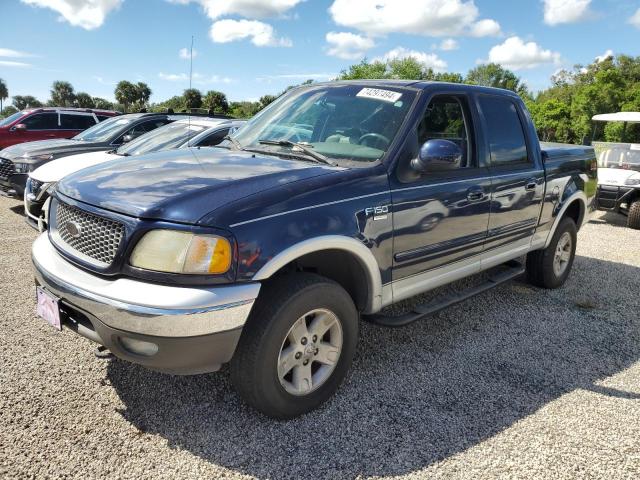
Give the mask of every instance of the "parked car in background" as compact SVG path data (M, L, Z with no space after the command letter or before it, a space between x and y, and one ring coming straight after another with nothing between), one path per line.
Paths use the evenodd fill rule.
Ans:
M545 288L561 287L572 270L578 231L590 216L596 189L595 153L590 146L541 145L523 101L513 91L437 82L387 80L320 83L288 90L218 148L165 151L90 167L60 180L52 196L48 232L40 235L32 249L39 315L57 329L64 327L106 347L119 358L172 374L194 374L214 371L229 361L231 380L246 402L268 415L288 419L318 407L336 391L350 367L357 346L360 314L380 325L401 326L527 272L532 284ZM489 269L487 280L436 298L404 314L384 313L383 307ZM424 221L433 212L439 220ZM432 212L424 206L434 201Z
M70 138L102 121L119 114L119 112L107 110L49 107L23 110L15 113L4 119L0 120L0 149L16 144L33 141L60 138Z
M104 121L84 131L70 139L44 140L16 145L0 150L0 192L10 195L22 197L29 172L48 162L58 158L80 153L111 150L161 126L186 117L187 113L180 114L158 113L138 113L118 116Z
M47 163L31 172L27 181L24 196L25 213L29 224L41 231L45 229L48 219L49 192L61 178L84 168L111 160L163 150L179 148L216 146L228 135L243 125L247 121L218 118L195 117L184 119L165 125L143 135L136 139L113 150L93 152L67 156Z
M617 211L627 216L627 226L636 229L640 229L640 143L598 142L592 142L598 156L598 180L597 203L599 210ZM597 122L616 122L625 124L624 131L627 124L635 124L640 123L640 112L619 112L615 113L595 115L592 119Z

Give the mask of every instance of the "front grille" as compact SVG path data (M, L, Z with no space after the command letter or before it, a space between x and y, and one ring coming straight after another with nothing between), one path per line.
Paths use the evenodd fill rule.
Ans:
M0 178L2 178L6 179L11 175L15 173L15 168L13 162L9 160L4 158L0 158Z
M70 248L102 264L111 265L116 255L124 234L124 224L95 215L63 203L58 203L56 210L56 230L61 240Z

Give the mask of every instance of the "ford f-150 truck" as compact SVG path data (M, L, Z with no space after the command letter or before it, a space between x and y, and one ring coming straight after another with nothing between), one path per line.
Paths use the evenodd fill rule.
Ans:
M232 381L246 402L268 415L286 419L313 410L334 393L348 371L356 350L360 318L391 327L407 323L526 272L533 285L556 289L568 278L574 258L577 232L594 208L596 161L591 146L540 145L530 117L521 99L512 92L484 87L416 81L360 81L317 84L291 90L258 114L219 148L174 150L100 164L64 178L56 187L50 208L50 227L32 245L39 314L58 329L63 326L108 348L116 357L177 375L210 372L229 362ZM386 314L386 306L481 272L488 278L466 290L454 291L401 315Z

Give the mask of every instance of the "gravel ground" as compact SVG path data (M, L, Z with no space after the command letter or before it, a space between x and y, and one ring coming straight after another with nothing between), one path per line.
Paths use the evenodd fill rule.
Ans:
M403 329L385 329L364 323L357 356L349 377L337 395L321 409L291 422L272 422L243 405L231 388L227 372L193 377L176 377L154 373L121 361L95 359L91 343L69 332L58 333L35 317L29 247L36 234L23 222L18 201L0 198L0 312L0 478L72 477L87 478L305 478L326 479L365 477L439 478L640 478L640 298L640 232L623 228L620 217L601 214L581 231L574 271L564 288L548 292L515 281Z

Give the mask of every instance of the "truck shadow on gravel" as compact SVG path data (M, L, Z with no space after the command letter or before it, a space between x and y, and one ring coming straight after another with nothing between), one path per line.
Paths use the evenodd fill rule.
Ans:
M120 413L143 433L162 435L172 448L184 449L212 463L255 477L286 478L347 478L356 476L397 475L417 471L488 439L566 393L579 388L629 401L640 398L638 394L600 385L598 381L625 369L640 357L640 336L637 288L640 268L577 256L571 278L563 288L553 291L538 290L523 282L513 282L405 328L390 330L363 323L359 348L351 373L337 395L320 410L288 422L277 422L264 417L243 405L232 389L226 372L195 377L176 377L154 373L118 360L109 364L107 376L126 407Z

